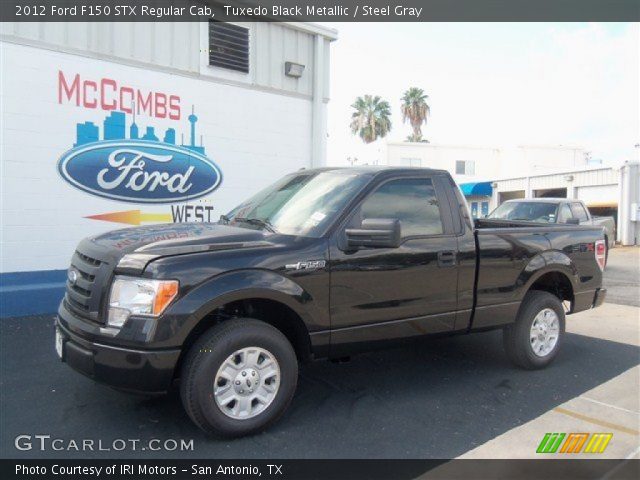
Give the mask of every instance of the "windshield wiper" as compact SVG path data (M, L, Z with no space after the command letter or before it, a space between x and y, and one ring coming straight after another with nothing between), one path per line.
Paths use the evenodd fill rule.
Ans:
M233 220L237 222L243 222L248 224L255 225L259 226L273 233L277 233L275 227L267 220L257 218L235 217Z
M230 219L227 215L221 214L219 218L219 223L221 223L225 225L227 225L230 223Z

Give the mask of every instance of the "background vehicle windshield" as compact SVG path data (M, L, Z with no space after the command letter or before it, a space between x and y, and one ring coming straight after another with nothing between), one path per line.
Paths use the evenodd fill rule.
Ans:
M554 203L536 202L506 202L501 205L490 214L488 218L512 220L520 220L545 223L556 223L557 219L557 211L558 205Z
M296 173L285 177L240 205L227 215L231 225L270 229L282 234L316 237L321 236L333 218L355 195L367 181L366 177L341 171L328 171L311 173Z

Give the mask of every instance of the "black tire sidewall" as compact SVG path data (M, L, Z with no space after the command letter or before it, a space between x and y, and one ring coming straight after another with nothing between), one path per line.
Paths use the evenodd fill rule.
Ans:
M193 354L202 356L198 361L190 383L191 395L195 402L194 407L197 411L201 426L214 433L224 436L238 436L261 430L277 420L284 412L288 406L296 389L298 370L295 353L285 336L269 325L258 321L246 319L246 328L229 329L222 336L214 336L209 340L193 346L199 350ZM222 363L234 352L247 347L260 347L274 355L280 369L280 385L275 398L265 410L256 416L248 419L238 420L225 415L217 404L213 395L215 376Z

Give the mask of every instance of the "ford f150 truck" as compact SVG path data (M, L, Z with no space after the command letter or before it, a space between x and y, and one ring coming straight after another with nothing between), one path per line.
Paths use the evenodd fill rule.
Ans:
M604 233L601 227L556 224L543 226L515 221L472 220L464 198L448 173L434 169L364 168L303 170L287 176L234 209L215 224L171 224L122 229L82 240L71 258L66 291L56 319L56 350L63 361L83 374L122 390L155 394L179 385L183 404L191 419L207 433L229 436L245 435L267 427L284 413L296 390L299 362L320 358L343 358L357 351L431 335L452 335L502 328L506 353L516 365L530 370L547 366L557 354L563 340L566 315L601 305L605 297L601 276L605 265Z
M593 216L583 201L575 199L545 197L547 198L515 199L506 201L494 210L487 218L504 219L512 220L514 219L545 223L564 223L580 225L590 225L603 226L605 233L605 239L608 249L615 247L616 231L615 219L611 217L601 217Z

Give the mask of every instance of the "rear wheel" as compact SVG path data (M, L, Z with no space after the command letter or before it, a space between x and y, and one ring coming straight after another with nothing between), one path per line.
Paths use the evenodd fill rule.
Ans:
M512 362L518 366L527 369L537 369L546 367L555 357L561 345L565 328L565 315L561 301L555 296L547 292L539 291L530 291L526 295L522 303L515 323L504 329L504 344L507 355Z
M182 368L181 383L181 395L184 407L192 420L205 432L222 436L242 436L262 430L277 420L287 408L294 394L297 382L298 366L294 350L287 338L271 325L254 319L239 318L224 322L205 332L188 353Z

